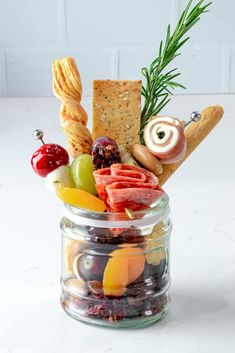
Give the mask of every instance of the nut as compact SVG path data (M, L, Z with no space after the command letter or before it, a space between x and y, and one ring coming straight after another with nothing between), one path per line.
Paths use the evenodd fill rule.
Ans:
M68 238L64 238L64 257L65 269L68 277L69 276L73 276L73 265L74 259L77 255L81 249L82 245L82 242L79 240L75 240Z
M85 282L84 282L80 279L70 278L72 279L68 279L64 284L68 292L74 296L83 296L87 294L87 290L86 287Z
M103 286L102 282L95 280L91 280L93 281L88 281L88 286L92 293L98 295L103 295Z
M156 248L154 248L152 244L149 244L145 249L145 255L147 263L155 266L159 265L162 260L166 259L166 251L164 247Z
M163 171L162 165L160 161L150 152L146 146L139 144L135 144L132 151L132 154L137 161L144 167L156 175L160 175Z
M119 145L119 148L121 160L122 163L131 165L138 166L138 164L134 159L127 148L125 146L121 145Z

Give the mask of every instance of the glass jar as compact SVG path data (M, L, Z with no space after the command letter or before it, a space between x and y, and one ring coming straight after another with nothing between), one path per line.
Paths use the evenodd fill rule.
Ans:
M61 283L62 287L61 302L62 306L67 313L74 318L86 322L103 326L122 327L138 327L145 326L160 319L167 313L170 301L168 292L170 281L169 250L169 239L172 227L169 217L168 195L163 195L153 207L145 210L134 212L130 219L126 213L97 213L78 208L65 204L65 214L61 221L62 239L62 270Z

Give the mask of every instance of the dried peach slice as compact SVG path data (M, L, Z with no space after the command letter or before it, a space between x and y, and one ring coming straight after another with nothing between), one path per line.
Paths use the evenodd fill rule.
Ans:
M125 288L127 285L129 280L128 265L128 258L124 258L114 257L109 259L104 272L103 283L103 290L105 295L118 296L122 296L124 293Z
M105 295L118 296L122 296L124 293L126 286L127 286L138 278L142 273L144 269L145 257L140 248L126 247L127 248L119 249L114 251L110 254L111 258L109 259L105 268L103 279L103 289Z
M58 197L66 203L70 204L70 205L90 210L92 211L101 212L105 211L106 207L103 201L87 192L83 190L75 188L65 187L58 187L56 192Z

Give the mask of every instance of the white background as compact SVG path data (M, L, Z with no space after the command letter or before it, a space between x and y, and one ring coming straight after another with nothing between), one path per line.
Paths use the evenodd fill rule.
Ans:
M235 129L235 94L222 94L235 91L235 31L234 18L235 2L231 0L215 0L210 13L203 16L201 23L192 32L192 40L184 49L179 64L183 73L182 80L188 87L187 94L174 97L163 113L187 119L192 110L201 110L209 105L220 104L224 106L225 116L219 125L167 183L164 188L170 196L171 216L174 225L171 247L172 301L169 314L164 320L151 327L141 330L110 330L92 327L75 321L66 315L59 305L60 249L59 221L62 215L61 203L45 187L43 180L34 174L30 165L30 156L40 144L32 139L32 131L40 126L45 132L45 140L66 146L65 137L60 130L58 115L60 103L54 98L39 98L43 96L51 96L51 61L59 56L70 55L75 57L82 76L85 95L90 97L92 78L137 78L140 67L145 65L152 59L168 23L175 24L183 1L171 0L121 0L117 1L93 0L0 0L0 146L0 353L155 353L222 353L235 353L235 328L235 165L234 161L235 145L234 133ZM91 110L91 97L83 98L83 104L90 116Z
M158 49L160 40L164 38L167 24L175 25L180 13L187 1L185 0L48 0L0 0L0 96L51 96L51 62L56 58L67 55L74 56L81 73L85 95L90 95L92 79L110 78L135 79L140 76L140 70L143 66L147 66L155 56ZM235 92L235 27L234 22L235 2L231 0L214 0L209 13L202 16L201 21L190 33L192 39L182 50L182 56L176 63L182 72L181 82L185 84L188 88L185 93L220 93ZM178 90L180 94L185 92Z

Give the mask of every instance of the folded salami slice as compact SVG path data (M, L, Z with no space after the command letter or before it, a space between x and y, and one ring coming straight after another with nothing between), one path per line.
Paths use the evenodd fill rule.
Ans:
M134 211L144 209L151 206L156 200L162 196L163 191L158 184L158 178L150 172L142 168L119 163L118 164L114 164L109 168L101 169L94 172L94 176L96 181L96 187L99 197L106 203L108 211L117 212L123 212L125 208L129 208Z
M157 186L158 182L158 178L152 173L143 168L142 168L135 166L124 164L119 163L117 164L113 164L111 167L111 174L116 176L119 175L132 177L137 178L141 179L143 182L156 184Z
M108 203L112 211L117 212L121 212L125 210L125 208L129 208L133 211L144 209L151 206L157 199L161 197L163 193L162 190L157 189L153 184L137 183L115 182L107 187L106 189L108 196Z
M114 170L111 166L111 168L106 168L97 170L93 173L96 181L96 184L107 185L108 185L116 181L116 182L127 181L145 182L146 180L146 176L142 173L140 173L129 171L128 172L120 170L120 174L118 169Z
M125 171L120 169L120 174L118 169L116 167L115 171L111 168L105 168L97 170L93 173L96 181L96 188L99 196L107 205L107 200L108 196L107 194L106 187L111 184L117 182L145 182L146 178L146 176L142 173L134 171L129 171L125 175Z

